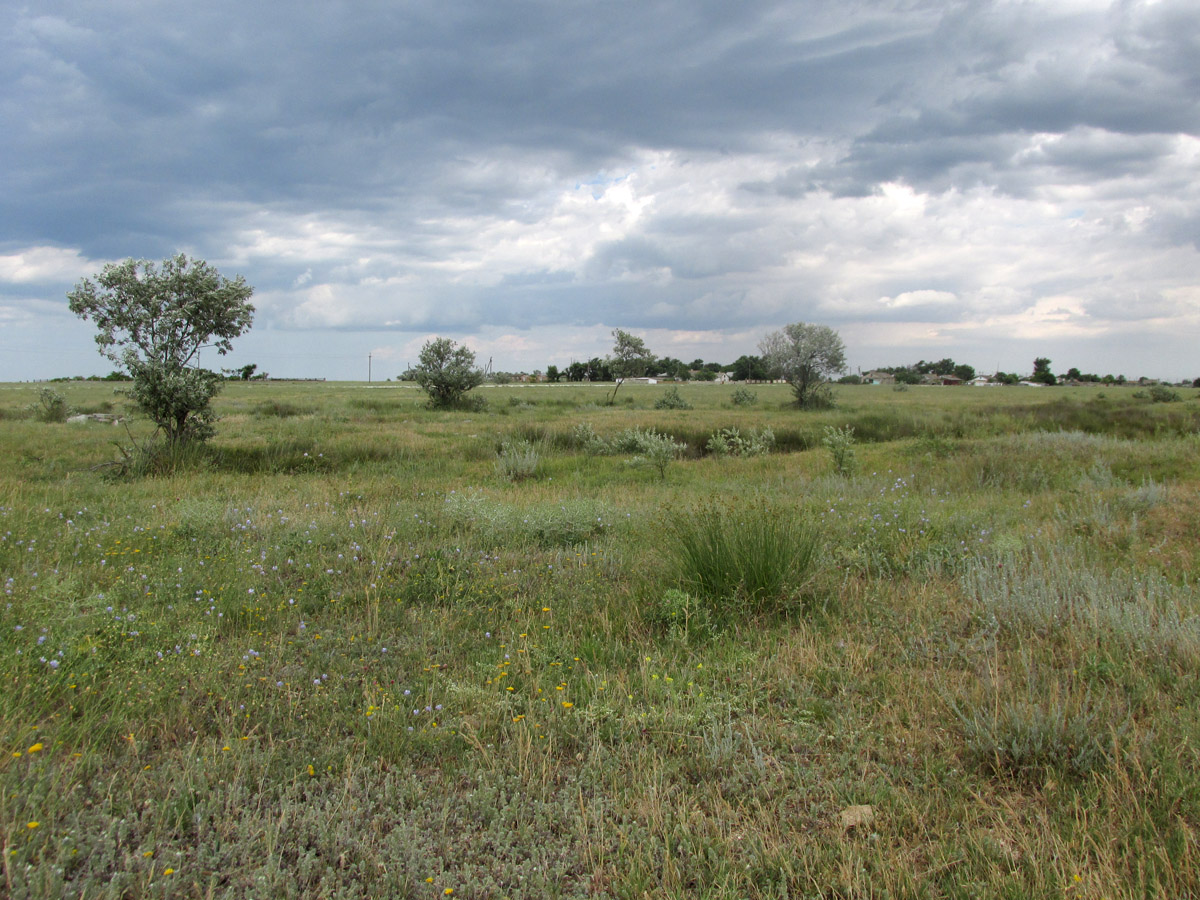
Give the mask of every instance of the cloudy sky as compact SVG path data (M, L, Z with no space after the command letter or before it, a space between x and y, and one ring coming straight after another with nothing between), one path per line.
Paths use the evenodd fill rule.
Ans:
M1055 368L1177 378L1200 376L1200 6L1195 0L1018 2L686 0L211 0L197 5L149 0L0 0L0 381L108 372L89 325L71 316L64 295L77 281L126 256L159 260L181 249L255 285L256 324L228 356L202 359L211 368L255 362L274 375L364 379L397 375L433 334L465 341L498 370L535 370L607 353L614 327L640 334L659 356L730 362L789 321L821 322L841 332L853 367L950 357L983 370L1031 371L1034 356L1051 356Z

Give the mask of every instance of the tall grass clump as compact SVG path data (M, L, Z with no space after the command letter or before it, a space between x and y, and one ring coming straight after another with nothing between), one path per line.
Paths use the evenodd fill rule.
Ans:
M687 511L673 513L667 527L668 538L662 549L682 589L715 603L740 611L751 612L777 610L796 598L808 579L816 557L818 544L816 531L797 519L793 513L763 501L741 504L704 503Z

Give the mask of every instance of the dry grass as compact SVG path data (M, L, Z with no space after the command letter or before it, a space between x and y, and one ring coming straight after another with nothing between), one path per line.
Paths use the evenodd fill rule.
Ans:
M654 410L655 389L630 386L609 409L601 385L488 388L486 413L430 413L416 391L399 386L233 384L218 402L226 417L211 448L167 477L115 481L96 470L123 429L49 424L18 416L37 386L0 391L0 450L9 464L0 479L0 679L0 825L6 894L15 897L647 897L1182 897L1199 895L1196 540L1200 455L1183 425L1196 403L1149 404L1124 392L845 388L834 411L803 415L786 409L787 387L760 385L755 406L734 407L731 387L682 385L692 411ZM662 552L674 529L767 495L776 520L815 530L820 542L811 579L784 578L804 602L711 608L703 631L679 627L680 585ZM773 429L778 452L747 458L694 454L672 463L664 478L577 448L572 433L584 421L604 436L649 427L700 448L720 428ZM505 439L538 442L538 477L511 481L495 465ZM856 429L857 473L838 477L818 440L826 427ZM66 384L60 390L77 409L111 400L111 385Z

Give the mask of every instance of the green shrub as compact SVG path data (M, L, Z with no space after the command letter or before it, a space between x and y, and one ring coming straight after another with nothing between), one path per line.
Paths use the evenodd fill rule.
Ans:
M582 422L575 425L571 433L571 441L574 446L583 450L589 455L605 455L611 452L608 442L598 435L591 424L587 422Z
M744 457L765 455L773 449L775 442L774 431L769 427L765 427L760 431L749 430L744 435L735 427L727 427L719 430L712 435L706 444L706 450L711 454L717 456L740 456Z
M734 406L750 406L756 404L758 401L757 393L749 390L743 387L739 387L732 393L732 402Z
M35 408L35 416L38 421L49 423L64 423L70 414L70 409L64 397L56 391L50 388L42 388L39 392L38 404Z
M654 408L661 410L689 410L693 409L692 405L689 403L680 395L677 387L671 387L666 393L655 402Z
M1150 400L1155 403L1172 402L1180 402L1182 398L1178 392L1164 385L1151 385L1148 393Z
M672 588L664 592L660 597L649 604L647 617L651 622L665 627L672 638L687 643L703 639L711 635L714 631L709 603L684 591Z
M783 510L762 500L742 505L705 504L673 517L666 527L668 539L662 548L682 588L717 605L711 607L718 620L723 612L748 612L777 609L794 599L807 580L817 552L817 532L801 523L790 510Z
M854 427L848 425L840 428L825 426L822 443L828 451L834 463L837 474L847 477L853 474L856 469Z
M630 466L644 468L652 468L658 472L660 479L665 479L665 472L670 463L688 448L686 444L677 442L669 435L659 433L651 429L644 431L635 429L625 434L630 436L621 442L623 447L630 447L636 455L628 462Z

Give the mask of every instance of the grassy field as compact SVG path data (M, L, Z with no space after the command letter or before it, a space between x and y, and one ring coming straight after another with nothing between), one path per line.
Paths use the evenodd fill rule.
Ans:
M607 408L605 386L549 385L482 388L486 411L429 412L416 389L398 384L231 384L217 401L223 417L211 446L134 475L147 428L38 421L39 385L0 385L0 820L4 894L15 898L272 897L987 897L1200 898L1200 404L1195 390L1158 404L1133 389L840 388L838 409L797 413L784 386L751 386L757 402L735 404L733 386L682 385L690 410L654 408L666 386L626 386ZM121 411L111 383L54 385L75 411ZM687 447L654 465L654 430ZM727 453L706 449L722 429Z

